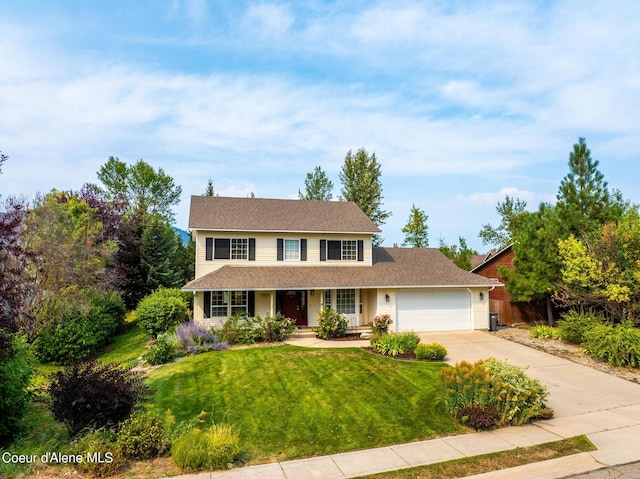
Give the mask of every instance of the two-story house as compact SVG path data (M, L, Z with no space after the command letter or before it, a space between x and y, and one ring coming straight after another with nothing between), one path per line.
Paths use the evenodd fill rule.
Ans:
M331 307L348 318L351 327L364 326L377 315L390 314L394 322L391 329L421 331L488 329L488 291L498 284L494 281L459 269L435 248L381 248L372 246L372 236L380 231L355 203L346 202L192 196L189 224L196 247L195 278L182 289L194 292L194 319L199 322L218 325L237 312L263 316L280 313L295 320L300 327L317 325L318 313L325 307Z

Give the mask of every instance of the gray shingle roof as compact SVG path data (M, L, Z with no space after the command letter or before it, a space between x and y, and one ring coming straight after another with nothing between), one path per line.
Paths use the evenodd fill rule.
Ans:
M349 202L274 199L217 197L205 196L191 196L189 228L226 231L271 231L320 232L379 233L380 229L365 215L355 203Z
M276 267L246 266L225 266L187 284L183 289L194 290L224 289L228 290L245 289L257 290L276 289L372 288L379 287L455 287L496 286L501 284L481 276L464 271L458 268L436 248L373 248L373 266L280 266Z

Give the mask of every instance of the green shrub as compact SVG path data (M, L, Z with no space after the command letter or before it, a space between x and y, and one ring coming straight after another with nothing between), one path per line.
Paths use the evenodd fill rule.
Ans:
M447 351L445 347L437 343L424 344L420 343L416 347L414 352L417 359L422 360L438 361L443 360L447 353Z
M123 469L127 461L116 441L116 435L107 429L100 429L96 430L92 430L81 436L78 436L71 444L71 451L72 455L80 455L83 460L73 464L77 469L88 474L92 477L108 477L117 473Z
M138 305L136 313L136 317L139 325L148 335L155 338L160 334L168 331L188 319L188 309L187 304L184 299L184 293L177 289L161 289L142 299Z
M572 310L563 315L558 325L560 331L561 339L574 344L581 344L585 341L584 334L597 326L607 323L605 318L593 312L580 310Z
M461 423L469 426L478 431L485 430L489 430L494 428L498 425L500 418L497 408L491 404L490 405L480 406L475 405L462 407L456 411L456 417Z
M263 319L260 320L262 332L262 340L269 342L280 342L286 340L295 330L295 322L293 319L284 317L281 313L277 313L275 317L267 316Z
M551 327L547 325L537 325L530 329L530 337L533 338L546 340L549 339L562 339L561 331L557 328Z
M168 363L173 359L174 351L174 346L170 342L166 333L158 336L154 344L150 346L143 356L144 360L151 365L158 365Z
M44 316L45 327L39 331L33 344L38 359L42 362L68 363L86 358L110 340L118 328L123 325L126 312L123 300L117 293L110 292L102 294L92 292L86 293L87 304L74 301L64 301L58 307L47 312Z
M130 459L142 460L149 459L163 455L167 450L167 442L165 436L165 430L164 419L160 416L152 412L139 412L135 413L123 422L118 432L116 441L119 448L123 455Z
M0 328L0 412L0 447L8 443L20 429L21 420L28 409L31 399L31 395L28 390L34 370L35 359L28 349L24 340L4 329Z
M640 330L634 327L632 323L628 321L615 326L604 324L599 324L592 329L583 333L583 346L586 353L596 358L606 361L613 366L620 366L637 368L640 367Z
M119 368L116 364L93 362L77 363L51 375L51 383L49 387L49 393L51 397L51 410L55 419L65 424L72 435L76 435L83 430L89 428L100 428L116 425L128 417L136 403L146 398L149 392L143 381L142 373L135 372L130 368Z
M538 380L530 378L525 374L523 369L507 362L491 358L471 364L465 361L456 364L454 368L445 368L438 373L446 387L445 403L450 413L457 416L460 409L475 406L482 408L494 405L497 410L499 418L496 425L520 425L534 419L551 417L552 412L544 405L549 393L546 389Z
M222 469L229 468L240 451L238 435L228 425L213 425L206 429L194 428L177 438L172 445L171 455L176 465L188 471L199 471L209 469Z
M523 368L509 363L505 360L498 360L493 358L484 361L483 365L492 375L492 391L494 395L493 401L499 412L501 425L506 424L516 426L547 415L545 402L548 397L548 391L538 380L527 376Z
M345 316L330 308L324 308L320 313L318 320L319 326L312 328L318 338L328 340L333 338L344 337L348 326L348 322Z
M252 344L260 340L263 336L263 329L260 323L260 319L250 317L243 313L236 313L224 322L222 326L215 331L217 338L221 341L225 341L231 344Z
M420 340L417 334L413 332L402 332L400 333L394 333L378 335L374 336L370 339L370 343L372 350L387 355L395 356L414 352Z

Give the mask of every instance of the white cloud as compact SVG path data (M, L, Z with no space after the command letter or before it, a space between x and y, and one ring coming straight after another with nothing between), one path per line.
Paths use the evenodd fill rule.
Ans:
M286 5L262 3L257 5L252 5L248 8L245 19L245 26L252 32L257 32L259 35L269 37L279 37L287 33L295 19Z

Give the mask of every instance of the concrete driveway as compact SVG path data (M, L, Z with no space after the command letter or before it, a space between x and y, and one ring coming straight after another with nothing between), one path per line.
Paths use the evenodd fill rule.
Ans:
M512 363L527 368L527 374L540 380L550 391L548 404L554 411L554 419L534 423L535 427L565 438L586 434L599 450L590 454L603 465L617 465L640 460L640 385L501 338L486 332L438 332L434 333L421 333L421 341L426 342L438 342L448 349L447 362L452 364L464 360L471 362L490 357L507 360Z

